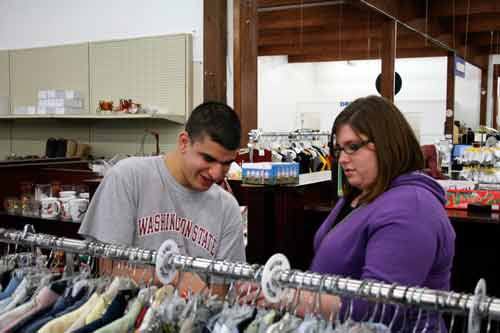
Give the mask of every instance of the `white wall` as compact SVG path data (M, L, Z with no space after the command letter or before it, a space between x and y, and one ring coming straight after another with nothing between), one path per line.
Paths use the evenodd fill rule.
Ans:
M500 55L494 55L489 57L488 76L487 102L487 122L488 126L492 127L493 107L493 93L492 89L493 81L493 65L496 64L500 64ZM497 120L497 124L500 124L500 121Z
M366 95L376 94L375 81L381 69L381 62L377 60L361 61L288 64L285 56L259 57L258 66L258 127L270 131L287 131L301 127L302 114L315 112L320 118L320 129L330 131L335 116L342 110L341 102L347 102ZM395 102L415 126L420 135L422 143L431 143L440 138L444 130L446 99L446 57L438 58L402 59L396 60L396 71L401 75L403 82L401 91L396 97Z
M177 33L193 33L193 53L195 61L201 61L203 49L203 0L168 1L162 0L147 0L143 1L131 0L48 0L44 1L36 0L0 0L0 49L12 49L37 47L62 44L104 40Z
M480 115L481 84L481 69L469 63L466 63L465 68L465 78L455 76L455 112L454 119L465 123L466 126L471 128L474 130L479 127Z

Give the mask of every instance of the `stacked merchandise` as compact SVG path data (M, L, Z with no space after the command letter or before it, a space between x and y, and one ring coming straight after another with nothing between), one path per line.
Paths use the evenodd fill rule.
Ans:
M72 90L40 90L38 93L38 97L37 114L79 114L84 112L83 105L83 99L79 91Z
M299 180L299 164L295 162L262 162L258 163L243 163L242 168L242 179L243 183L248 184L270 185L287 184L298 184Z
M475 183L496 184L500 183L500 148L496 147L470 147L465 149L462 155L459 159L460 164L462 164L463 168L460 174L461 179L473 181Z

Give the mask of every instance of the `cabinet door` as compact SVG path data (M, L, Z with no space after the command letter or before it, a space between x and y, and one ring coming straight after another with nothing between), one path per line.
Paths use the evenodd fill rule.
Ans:
M191 36L187 34L172 35L91 43L90 52L91 109L97 109L99 100L113 100L116 104L121 98L132 99L139 103L158 107L160 113L185 117L191 108L192 94L192 71Z
M8 51L0 51L0 96L4 97L8 97L10 95L9 84L9 66ZM1 115L1 110L0 113Z
M0 115L4 115L9 113L9 68L8 51L0 51ZM4 159L4 158L10 151L10 122L0 121L0 159Z
M29 49L10 51L11 100L11 112L18 106L37 105L38 97L38 91L45 89L57 89L74 90L79 91L84 99L84 112L88 112L89 81L88 77L89 73L89 43L81 44Z

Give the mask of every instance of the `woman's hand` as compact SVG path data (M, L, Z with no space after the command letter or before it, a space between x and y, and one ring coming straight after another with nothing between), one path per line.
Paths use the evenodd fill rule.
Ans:
M239 296L239 300L240 304L254 304L258 306L262 306L267 304L263 293L259 284L258 283L244 282L240 282L235 284L236 291L238 296Z

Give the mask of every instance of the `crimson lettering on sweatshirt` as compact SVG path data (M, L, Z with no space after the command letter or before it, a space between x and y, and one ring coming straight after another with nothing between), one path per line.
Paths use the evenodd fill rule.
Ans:
M136 228L138 237L144 237L167 232L173 232L180 235L192 243L208 252L211 256L215 256L215 249L217 242L217 238L208 230L201 225L194 223L189 219L179 216L174 212L170 213L164 212L142 217L137 219L137 228Z

